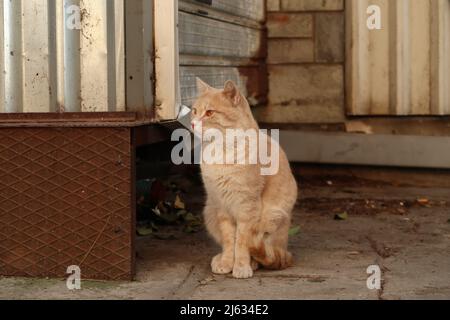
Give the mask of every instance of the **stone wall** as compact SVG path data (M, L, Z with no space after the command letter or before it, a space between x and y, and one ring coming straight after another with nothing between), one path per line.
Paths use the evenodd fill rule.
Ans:
M328 123L341 122L345 120L344 102L344 54L345 48L344 27L344 0L267 0L268 14L267 18L268 38L269 106L255 109L255 114L260 122L273 123Z

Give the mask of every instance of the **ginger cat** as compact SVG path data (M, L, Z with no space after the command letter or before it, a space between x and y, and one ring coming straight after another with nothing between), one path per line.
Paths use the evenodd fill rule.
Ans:
M213 258L211 265L213 273L220 274L232 273L235 278L251 278L259 266L270 269L283 269L292 265L292 256L287 250L292 211L297 199L297 185L285 153L279 148L279 170L273 175L262 175L260 170L263 165L259 161L255 164L250 163L240 164L210 164L202 163L201 168L208 199L204 211L205 222L207 229L212 236L222 247L222 252ZM201 122L203 130L214 129L224 133L227 129L260 130L252 114L249 104L232 80L227 82L223 90L214 89L197 78L197 88L199 96L192 109L192 119L193 127ZM269 139L269 144L274 143L279 147L276 141Z

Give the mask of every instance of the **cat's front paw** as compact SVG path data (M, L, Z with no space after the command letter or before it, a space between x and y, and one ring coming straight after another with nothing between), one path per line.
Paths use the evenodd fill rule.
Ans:
M248 279L253 277L253 271L252 266L248 265L243 265L241 266L235 265L233 269L233 277L237 279Z
M233 269L233 261L227 261L227 259L223 259L223 257L221 253L213 258L211 265L213 274L221 274L219 275L227 274L231 273Z

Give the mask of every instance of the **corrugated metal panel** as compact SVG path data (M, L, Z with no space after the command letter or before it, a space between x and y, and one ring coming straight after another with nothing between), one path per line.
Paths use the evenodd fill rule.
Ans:
M181 102L179 80L179 72L178 25L178 0L155 0L155 71L156 76L155 89L156 96L155 107L155 111L156 119L162 121L176 119L179 113Z
M154 99L154 66L153 62L154 56L153 29L153 12L154 0L125 0L126 18L126 70L127 92L126 99L127 111L135 111L148 113L153 111Z
M32 0L0 0L0 48L0 66L3 71L0 76L0 112L12 113L29 112L96 112L149 111L153 108L152 60L153 56L152 25L153 1L142 0ZM130 34L135 41L126 42L125 31L134 33ZM127 51L129 75L126 75L125 56ZM129 14L129 29L125 25L125 14ZM140 73L136 72L137 67L130 62L139 62ZM126 96L126 88L131 93Z
M186 2L205 4L209 4L213 8L217 10L225 12L234 15L243 17L258 21L263 21L265 17L265 11L264 0L215 0L211 1L205 0L191 0Z
M347 0L347 76L348 110L351 115L446 115L450 114L450 10L449 0L426 0L418 1L400 0L396 1L380 0ZM367 8L371 5L377 5L381 8L382 30L369 30L366 21L368 17Z
M211 56L216 56L240 58L257 57L260 55L261 39L260 31L255 29L245 27L190 14L181 12L179 16L180 39L179 37L180 47L179 49L181 54L189 54Z
M265 76L261 66L264 65L265 53L263 39L263 28L261 23L265 16L263 0L243 0L219 1L181 1L179 17L179 48L181 65L180 72L181 93L182 103L191 106L196 97L195 77L199 77L214 87L221 88L227 80L234 80L248 97L252 97L251 102L255 104L259 103L258 99L265 95L261 93L260 79L255 79L255 75ZM258 84L253 86L252 83Z
M237 68L229 67L219 67L215 66L209 67L187 66L182 66L180 69L180 80L182 84L181 93L182 102L184 105L191 106L197 97L196 77L199 77L210 85L218 88L222 87L227 80L232 80L237 84L245 95L247 95L246 85L245 87L246 79L239 72Z

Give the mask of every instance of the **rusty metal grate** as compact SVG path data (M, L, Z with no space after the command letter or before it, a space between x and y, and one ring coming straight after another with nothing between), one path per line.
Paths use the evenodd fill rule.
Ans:
M133 166L132 129L126 128L0 128L0 274L8 276L65 277L68 266L77 265L81 267L83 279L131 280L134 272L134 244Z

